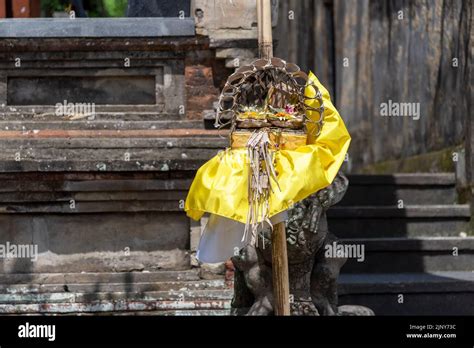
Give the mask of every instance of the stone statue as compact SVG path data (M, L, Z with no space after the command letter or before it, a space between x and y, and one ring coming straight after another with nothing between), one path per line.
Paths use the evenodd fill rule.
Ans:
M331 185L324 189L295 204L289 211L289 216L286 225L289 271L291 315L338 315L337 279L341 268L346 262L346 258L325 258L325 245L331 245L338 239L329 232L326 216L326 210L331 206L337 203L343 198L348 186L348 179L340 172ZM234 290L234 297L232 303L232 310L233 314L262 315L273 315L273 298L271 260L271 229L264 229L259 236L257 246L249 245L240 250L239 254L231 259L235 267ZM372 314L371 309L366 309L363 313Z

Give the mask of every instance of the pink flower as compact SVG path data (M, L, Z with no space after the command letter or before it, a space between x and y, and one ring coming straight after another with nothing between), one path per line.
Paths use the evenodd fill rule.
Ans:
M293 105L287 104L285 108L285 111L290 114L293 114L295 111L295 109Z

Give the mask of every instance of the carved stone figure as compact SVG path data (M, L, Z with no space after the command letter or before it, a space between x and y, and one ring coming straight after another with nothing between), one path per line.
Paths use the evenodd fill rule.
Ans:
M327 209L341 200L348 188L348 179L340 172L334 180L331 185L295 204L290 210L286 225L289 271L291 315L338 315L337 279L341 268L346 262L346 258L331 258L325 257L326 244L330 246L338 239L329 232L326 216ZM257 246L249 245L240 250L239 254L231 259L235 267L234 288L235 292L232 304L233 314L262 315L271 315L273 311L273 297L271 263L271 229L265 229L260 232ZM366 309L363 313L372 313L370 309Z

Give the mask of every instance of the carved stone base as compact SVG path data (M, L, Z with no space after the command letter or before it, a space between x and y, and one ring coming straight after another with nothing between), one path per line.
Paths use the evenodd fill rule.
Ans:
M341 316L374 316L375 314L372 309L369 308L364 306L354 305L344 305L338 307L338 315Z
M341 200L348 186L348 181L342 174L338 174L332 184L326 188L298 203L289 212L289 217L286 224L289 276L291 315L339 315L337 291L337 279L341 268L347 260L342 257L334 258L326 257L325 250L338 240L334 235L328 232L326 216L326 210L331 206ZM240 254L231 259L235 267L234 296L232 303L232 313L236 315L273 315L273 296L271 264L271 232L269 228L260 233L257 246L249 245L240 250ZM368 313L355 315L370 315L371 309L342 306L344 313Z

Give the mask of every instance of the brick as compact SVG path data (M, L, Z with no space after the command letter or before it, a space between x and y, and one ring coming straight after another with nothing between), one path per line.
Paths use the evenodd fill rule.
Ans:
M12 9L14 18L28 18L39 17L41 9L40 8L40 0L16 0L12 2Z
M7 14L6 13L6 0L0 0L0 18L6 18Z

